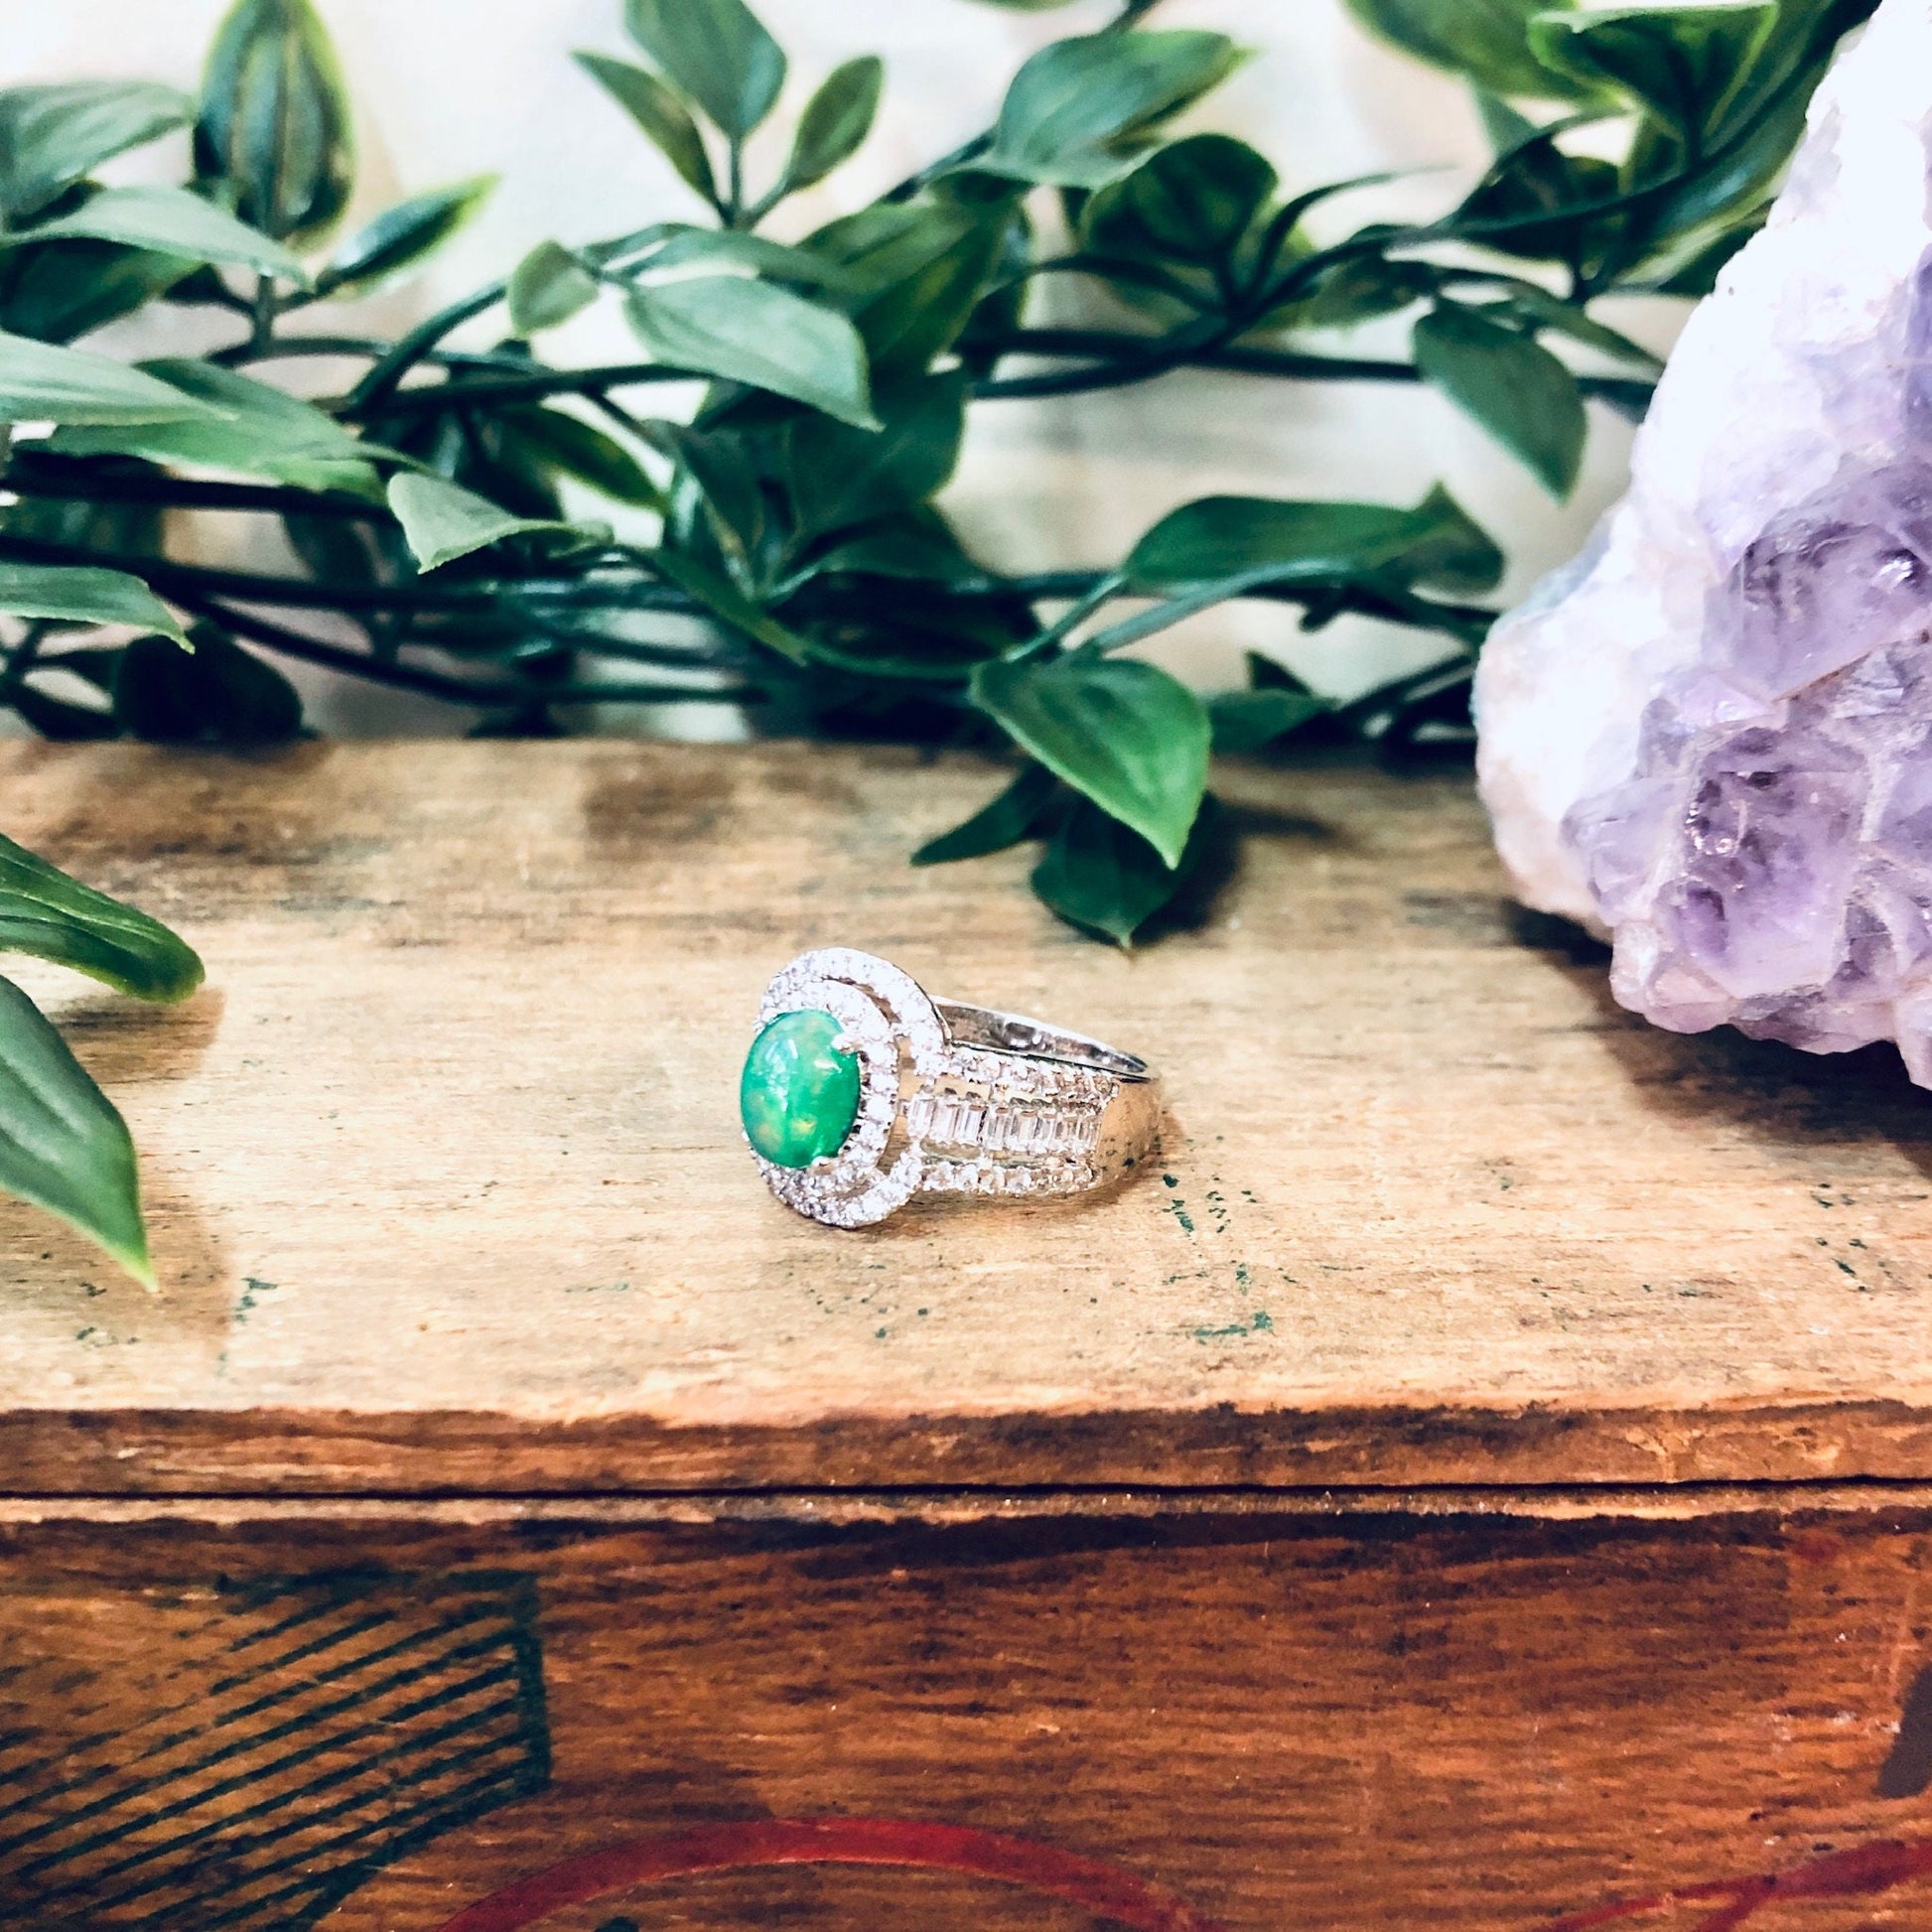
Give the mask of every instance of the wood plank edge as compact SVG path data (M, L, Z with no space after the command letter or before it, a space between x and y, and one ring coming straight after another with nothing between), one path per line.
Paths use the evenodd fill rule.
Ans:
M0 1495L0 1530L63 1526L287 1527L310 1523L484 1528L547 1524L595 1527L778 1523L844 1525L914 1523L937 1526L1066 1519L1155 1520L1187 1517L1520 1519L1541 1522L1688 1522L1709 1518L1932 1517L1932 1483L1867 1482L1839 1484L1778 1483L1660 1486L1339 1488L1326 1490L1142 1489L1000 1492L785 1491L646 1496L477 1496L450 1498L316 1496L39 1497Z
M1258 1412L1228 1405L1192 1410L922 1417L833 1416L802 1425L671 1426L635 1417L556 1423L475 1412L16 1411L0 1417L0 1479L14 1496L606 1495L793 1490L1249 1488L1285 1493L1370 1485L1381 1488L1863 1481L1932 1482L1932 1411L1901 1401L1739 1404L1728 1408L1597 1410L1364 1407Z

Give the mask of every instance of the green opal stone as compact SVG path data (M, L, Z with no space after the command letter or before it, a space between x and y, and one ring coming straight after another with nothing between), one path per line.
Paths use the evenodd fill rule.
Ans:
M860 1107L861 1077L857 1055L833 1048L842 1027L834 1017L819 1010L782 1014L759 1032L747 1056L741 1082L741 1114L745 1132L756 1151L772 1164L789 1169L806 1169L817 1159L836 1154L849 1135Z

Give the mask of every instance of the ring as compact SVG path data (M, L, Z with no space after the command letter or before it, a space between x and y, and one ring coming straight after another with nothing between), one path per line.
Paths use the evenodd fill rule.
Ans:
M918 1193L1038 1198L1069 1195L1102 1185L1139 1164L1155 1143L1160 1085L1144 1060L1083 1036L1021 1017L930 997L904 971L861 950L830 948L804 952L774 976L765 992L740 1085L741 1114L747 1140L773 1194L801 1215L850 1229L878 1223Z

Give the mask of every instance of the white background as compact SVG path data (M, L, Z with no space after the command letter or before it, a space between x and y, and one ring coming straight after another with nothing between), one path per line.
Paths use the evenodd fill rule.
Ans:
M1143 389L1045 402L980 405L950 505L982 558L1012 570L1107 563L1175 502L1210 491L1413 500L1439 479L1504 543L1512 558L1507 596L1571 553L1623 482L1629 428L1596 407L1584 480L1570 504L1554 505L1534 482L1437 397L1412 387L1311 386L1184 371ZM420 280L362 306L362 320L390 329L503 271L539 238L587 239L695 209L690 193L567 56L573 47L626 53L615 0L318 0L338 43L357 105L360 169L354 219L414 191L485 171L503 176L489 207ZM1324 211L1327 235L1367 218L1439 212L1467 183L1486 150L1461 86L1371 43L1333 0L1166 0L1158 24L1220 28L1256 55L1191 120L1249 138L1275 161L1288 191L1386 168L1421 172ZM1106 19L1112 8L1085 1L1052 14L1015 14L966 0L763 0L762 15L790 53L792 75L777 126L835 63L864 50L883 53L890 70L882 118L864 152L827 184L783 209L772 230L796 233L872 195L989 122L1011 71L1035 45ZM0 79L150 76L192 88L225 0L15 0L0 41ZM1165 660L1205 683L1235 680L1241 647L1267 648L1338 693L1438 653L1430 641L1349 619L1313 639L1297 634L1292 612L1252 604L1211 613L1160 648ZM470 721L375 693L324 690L310 680L317 721L332 730L460 729ZM600 312L546 343L554 355L635 356L617 318ZM1610 318L1662 347L1681 307L1656 302ZM158 325L190 341L213 319L181 317L114 332L122 348L153 349ZM117 166L120 176L179 178L183 142ZM209 557L238 539L201 524L177 540ZM780 133L753 159L754 185L776 168ZM318 310L321 327L354 326L351 312ZM1400 348L1366 334L1353 346Z

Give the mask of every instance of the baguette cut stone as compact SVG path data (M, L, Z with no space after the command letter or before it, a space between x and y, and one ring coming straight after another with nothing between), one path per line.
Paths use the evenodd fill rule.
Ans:
M837 1018L820 1010L781 1014L759 1033L747 1056L741 1082L741 1115L746 1135L757 1152L775 1166L799 1171L838 1152L851 1132L859 1112L862 1086L858 1056L833 1046L842 1030Z

